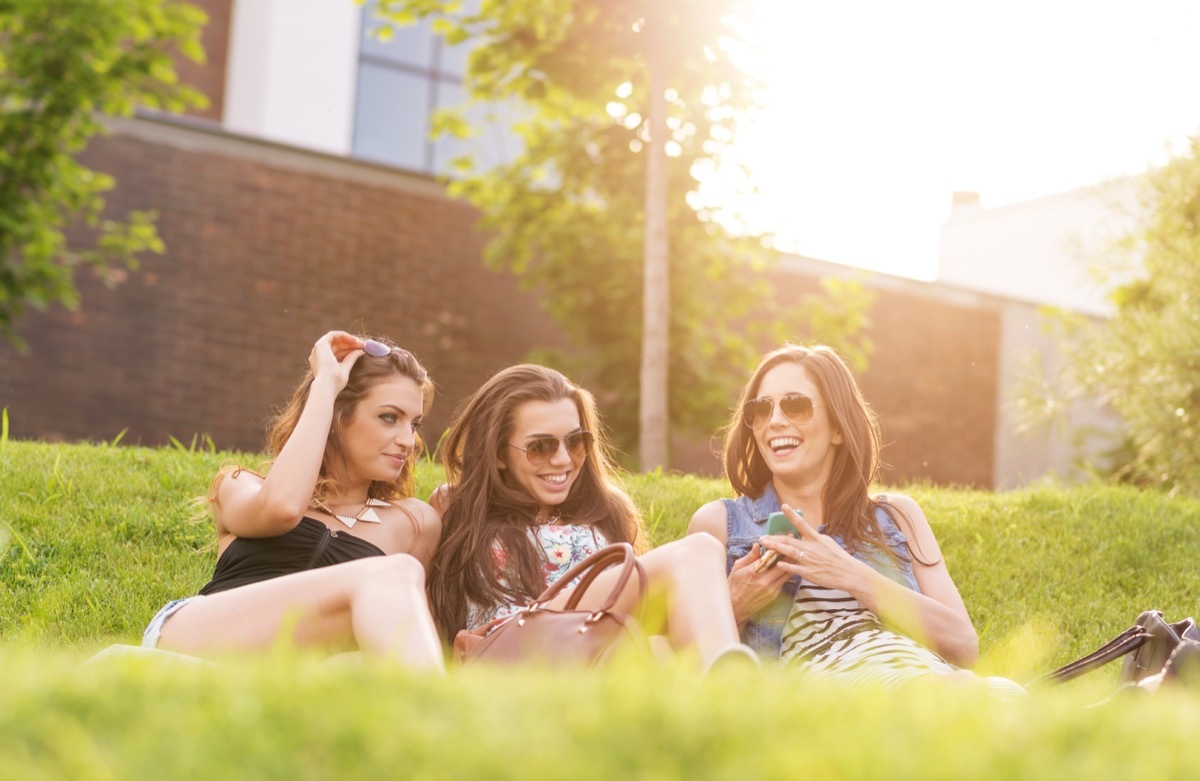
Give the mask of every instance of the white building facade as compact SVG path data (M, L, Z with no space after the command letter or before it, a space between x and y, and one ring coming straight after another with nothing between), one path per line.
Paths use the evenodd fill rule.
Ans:
M1003 313L999 400L994 459L996 489L1014 487L1048 474L1070 481L1086 476L1081 459L1102 463L1104 451L1118 443L1122 422L1111 409L1084 402L1073 404L1056 424L1027 431L1016 413L1017 397L1028 389L1032 371L1038 371L1051 382L1060 372L1063 362L1060 348L1047 331L1047 307L1103 319L1112 310L1106 295L1118 281L1096 278L1095 262L1119 238L1135 227L1136 181L1125 179L995 208L984 208L977 193L955 193L950 215L940 230L938 282L1002 297L1012 302Z

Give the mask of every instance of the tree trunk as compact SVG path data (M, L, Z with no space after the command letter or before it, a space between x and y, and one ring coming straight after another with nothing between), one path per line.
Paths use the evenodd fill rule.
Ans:
M660 46L654 43L657 31L651 30L647 62L650 70L649 120L650 138L647 148L644 243L644 296L643 337L640 375L639 466L644 472L668 465L668 360L670 311L669 244L667 225L667 198L668 194L665 145L668 137L665 94L667 81Z

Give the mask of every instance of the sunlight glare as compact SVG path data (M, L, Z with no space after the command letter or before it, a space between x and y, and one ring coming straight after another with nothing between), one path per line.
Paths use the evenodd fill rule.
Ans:
M1057 193L1144 171L1200 128L1200 101L1193 99L1193 32L1200 28L1200 3L1174 0L1143 4L1074 1L967 3L952 1L817 3L804 0L754 0L769 63L768 105L757 125L739 131L735 155L754 170L760 192L753 202L753 225L776 233L778 247L816 258L929 280L936 275L939 230L956 190L981 192L983 205L991 207Z

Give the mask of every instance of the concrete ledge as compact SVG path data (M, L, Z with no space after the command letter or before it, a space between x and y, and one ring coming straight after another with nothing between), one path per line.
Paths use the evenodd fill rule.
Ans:
M432 176L405 171L381 164L302 148L249 136L233 134L210 122L173 115L143 113L133 118L103 118L112 135L132 138L192 152L205 152L253 161L257 163L314 175L326 176L371 186L383 187L428 198L450 200L443 183Z

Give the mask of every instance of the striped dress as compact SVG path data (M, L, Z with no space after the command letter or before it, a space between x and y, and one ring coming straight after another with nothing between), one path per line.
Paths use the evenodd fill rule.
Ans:
M886 627L877 616L847 592L802 581L783 631L780 659L784 664L835 679L851 687L866 685L896 688L922 675L954 672L958 669L934 652L906 636Z

